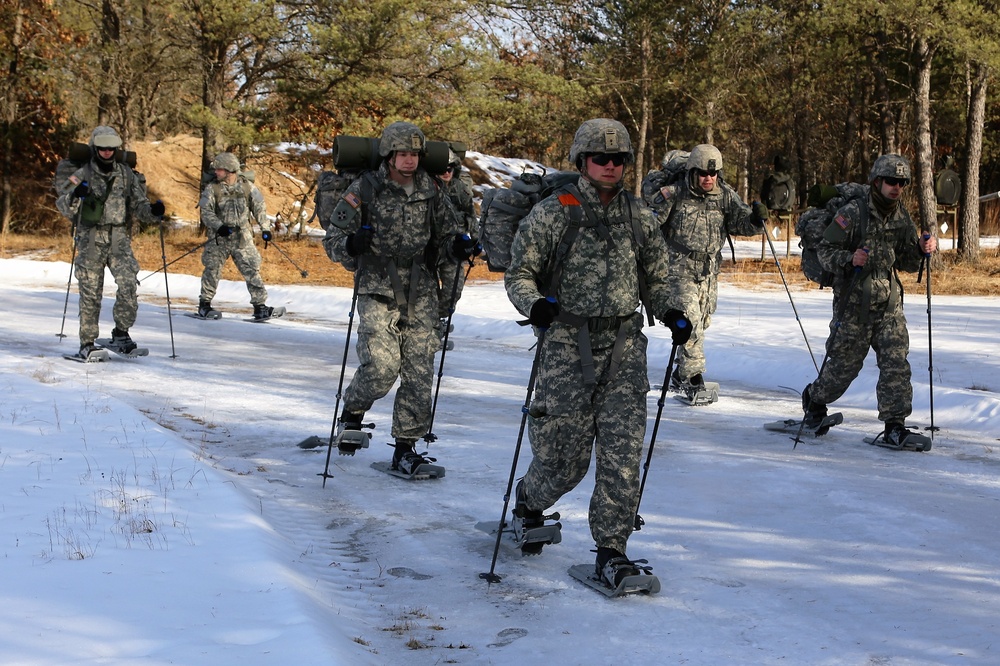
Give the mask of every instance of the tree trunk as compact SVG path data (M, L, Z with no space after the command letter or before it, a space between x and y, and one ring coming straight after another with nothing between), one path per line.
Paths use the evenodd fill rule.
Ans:
M968 103L966 130L966 150L960 208L961 215L958 227L958 253L960 260L978 264L980 257L980 226L979 179L981 162L987 91L990 70L988 66L982 63L972 63L971 68L972 82Z
M873 59L873 71L877 98L876 102L880 120L881 154L896 153L896 120L891 108L891 101L888 82L888 67L886 62L889 51L885 35L879 33L876 37L879 48Z
M918 37L915 44L916 68L916 84L914 94L915 131L916 153L914 182L917 188L919 227L926 232L932 232L936 227L936 214L937 204L934 190L933 175L933 158L931 142L930 97L932 62L935 49L925 37Z
M0 200L0 250L6 252L7 240L12 214L13 145L14 127L18 110L18 87L20 50L22 45L24 9L19 0L15 0L14 22L11 37L12 56L8 68L8 85L4 96L2 182L2 200Z
M645 163L647 140L652 114L652 106L650 92L649 63L653 57L650 34L648 24L644 24L640 41L640 54L641 59L640 68L640 124L635 152L635 180L634 193L637 197L641 196L641 184L646 170Z

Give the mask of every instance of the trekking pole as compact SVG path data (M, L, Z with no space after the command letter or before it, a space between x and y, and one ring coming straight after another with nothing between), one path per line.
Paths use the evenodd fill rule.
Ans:
M208 239L202 243L174 259L168 263L164 260L164 266L160 268L139 280L140 284L143 279L146 279L155 275L161 271L166 271L167 267L172 265L177 262L202 248L214 239L214 237Z
M522 415L507 486L505 491L503 508L497 529L497 535L492 557L491 566L489 572L480 573L479 578L486 580L489 585L500 582L501 578L495 571L505 520L516 473L516 469L529 411L530 402L536 382L541 350L545 334L545 329L540 329L535 346L535 352L532 364L524 403L521 410Z
M819 368L804 328L804 325L799 315L784 274L769 233L765 227L763 235L766 238L779 273L790 302L794 315L802 333L807 348L817 373L819 373Z
M918 273L918 281L919 283L924 266L926 266L926 290L928 329L928 356L930 425L926 429L930 431L932 441L935 431L939 430L934 423L934 399L932 330L931 328L932 318L931 295L931 257L930 253L925 253L921 266L921 272ZM930 234L926 232L922 235L924 241L929 240Z
M278 243L273 240L273 237L269 242L269 243L275 247L283 257L287 260L299 271L302 278L307 278L309 274L308 271L304 270L282 249ZM268 242L268 241L265 241L265 249Z
M359 273L361 269L361 260L360 257L354 275L354 281L351 304L348 316L348 325L344 348L341 371L336 396L335 407L328 444L328 448L324 470L320 475L323 477L322 487L324 488L328 478L333 478L329 471L333 446L336 435L336 429L338 420L339 406L342 396L342 392L351 336L353 325L354 313L357 302L359 290Z
M650 465L654 447L663 410L671 373L679 345L674 343L671 350L665 373L660 395L657 403L658 407L649 445L647 456L643 468L643 472L636 507L634 522L634 530L638 532L645 523L639 513L639 509Z
M442 340L442 349L433 401L431 414L427 432L423 438L426 442L430 443L436 441L437 437L432 431L443 373L445 357L448 347L449 334L452 327L452 322L456 304L457 291L463 264L459 263L456 267L455 281L452 286L450 298L449 314L445 326L444 336ZM467 279L473 265L471 260L465 276Z
M73 228L73 241L71 255L70 268L68 277L61 324L60 331L57 335L60 339L60 343L65 336L64 329L68 308L68 303L72 278L74 272L76 251L77 251L77 241L75 235L76 224Z
M835 338L840 329L847 304L857 282L862 269L862 266L855 266L850 282L843 295L843 299L838 310L834 324L834 329L827 341L826 346L827 352L824 356L824 359L817 373L817 382L824 368L826 367L829 357L828 351L831 343ZM793 439L793 451L797 446L801 441L801 434L804 428L805 419L803 415L798 431ZM861 248L867 253L867 248Z
M163 271L166 297L168 320L171 343L171 354L170 358L174 359L177 358L175 349L174 334L172 324L172 318L171 301L169 291L166 254L165 243L165 234L163 224L163 217L159 216L159 231L161 246L161 254L164 264Z

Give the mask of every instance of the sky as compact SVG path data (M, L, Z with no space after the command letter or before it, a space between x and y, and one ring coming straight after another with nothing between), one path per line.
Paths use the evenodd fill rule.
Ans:
M0 259L0 417L0 663L23 665L517 664L996 664L1000 640L1000 406L996 336L1000 298L933 296L933 360L929 359L926 294L906 294L915 395L911 428L930 425L932 364L934 445L926 454L867 446L862 437L877 433L874 357L833 410L844 412L845 424L795 447L787 435L765 431L763 423L800 414L799 392L816 372L784 289L723 287L707 339L708 379L720 383L720 401L708 407L687 407L666 394L640 510L646 525L629 539L629 556L647 559L663 585L659 595L608 599L569 577L568 567L594 559L587 517L593 473L552 508L561 514L562 542L529 559L501 552L494 568L503 580L488 586L494 540L473 528L478 521L499 521L511 468L521 477L531 459L527 436L513 465L535 338L522 327L499 282L470 283L455 315L454 348L444 358L434 429L438 441L423 447L448 469L445 479L411 483L373 470L369 464L390 459L391 393L365 417L376 423L371 446L352 457L333 455L324 488L325 449L302 450L298 441L330 432L342 368L346 386L357 364L352 341L343 367L351 291L332 287L269 285L269 304L288 307L286 318L253 324L244 283L223 281L214 304L226 313L220 322L184 317L196 308L199 278L175 274L143 281L133 339L151 350L147 358L86 365L62 359L78 347L75 282L70 294L65 339L59 340L69 264L25 259ZM791 292L810 346L820 355L831 312L829 290L805 289ZM649 327L649 383L662 384L671 345L666 328ZM107 277L101 335L110 333L113 281ZM662 392L648 393L647 451ZM739 255L757 256L760 242L738 242Z

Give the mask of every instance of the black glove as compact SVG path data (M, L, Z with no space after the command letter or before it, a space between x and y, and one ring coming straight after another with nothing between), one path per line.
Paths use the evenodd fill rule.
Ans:
M223 225L219 227L216 233L217 236L225 238L230 236L234 231L233 227L227 226L228 225Z
M543 329L549 328L560 310L558 303L551 298L539 298L531 307L528 320L531 325Z
M481 247L478 242L478 239L472 238L469 234L459 233L454 236L451 248L451 254L459 262L467 261L481 252Z
M272 240L272 231L270 230L264 229L261 234L263 241L268 242Z
M751 223L757 228L762 230L766 221L767 221L769 214L767 206L760 202L755 202L751 205L752 213Z
M90 188L88 182L84 181L77 185L73 191L73 197L80 199L84 198L90 193Z
M162 217L165 213L165 206L162 201L158 200L150 205L150 212L152 216L157 217Z
M671 330L673 343L676 345L683 345L690 339L693 329L693 327L690 321L682 311L674 309L671 309L667 311L662 319L663 324Z
M374 230L368 226L364 226L355 233L347 235L346 246L346 251L351 257L356 257L366 253L370 250L374 234Z

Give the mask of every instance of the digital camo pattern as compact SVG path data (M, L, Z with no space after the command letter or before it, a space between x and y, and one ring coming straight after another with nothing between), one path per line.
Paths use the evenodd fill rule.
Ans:
M454 309L461 297L466 279L466 264L458 266L452 261L444 260L439 262L438 269L438 275L441 287L439 293L439 318L447 318ZM473 235L479 220L475 218L472 192L469 186L458 177L454 177L444 184L443 190L450 199L458 220L460 232Z
M612 378L609 371L617 327L590 326L590 340L595 363L596 384L585 384L575 326L557 320L540 341L537 384L528 419L533 458L524 482L529 509L545 510L578 484L587 471L592 453L596 447L597 467L589 517L595 543L622 551L631 532L638 495L639 466L645 432L647 379L646 338L641 332L642 316L635 311L639 305L637 255L646 272L653 308L659 317L669 308L665 244L647 208L638 205L646 246L634 249L627 202L622 192L604 210L592 185L582 178L578 187L585 203L606 221L612 242L605 242L593 228L582 228L566 257L557 297L562 309L587 318L622 317L628 334L621 364ZM556 195L536 205L519 227L512 250L513 261L504 278L510 302L525 316L550 282L552 260L570 220Z
M696 374L704 373L707 365L704 350L705 335L717 306L718 280L727 233L736 236L758 235L762 230L753 224L751 210L730 187L720 180L713 191L707 193L695 193L685 180L662 187L655 176L664 177L660 171L653 171L643 182L643 196L657 216L667 243L672 307L684 312L692 323L692 336L677 354L678 374L685 380Z
M211 239L205 246L202 256L203 271L200 296L200 301L211 302L216 293L222 270L226 260L231 257L244 279L253 305L266 304L267 292L260 273L261 257L254 243L253 223L257 221L263 230L271 230L271 225L266 214L266 206L260 190L255 186L239 178L234 184L212 183L203 189L199 205L202 223L206 228ZM221 226L228 226L236 230L227 237L215 236Z
M903 421L910 415L912 407L911 369L908 361L909 339L903 308L902 287L892 269L910 272L917 271L923 258L914 224L902 204L888 217L881 215L868 198L850 202L838 211L818 248L818 256L823 267L835 273L833 313L827 345L827 359L821 375L809 388L812 402L828 404L840 398L859 373L870 348L874 350L880 372L876 390L880 421ZM851 267L853 252L849 245L869 248L869 258L864 269L856 273ZM868 207L868 219L863 242L852 238L851 232L862 217L861 206ZM845 297L848 301L837 324Z
M345 230L330 224L323 244L329 257L354 271L358 294L357 311L360 319L357 348L360 365L345 393L345 410L352 412L364 412L390 391L398 375L400 382L394 403L392 433L393 438L416 440L425 435L430 424L434 355L440 342L434 329L439 313L437 266L448 263L454 272L456 264L449 256L448 249L458 229L454 211L447 196L438 195L437 185L423 169L417 169L412 195L389 178L387 165L383 163L376 174L378 188L372 188L360 177L345 192L343 199L355 198L359 201L361 214L355 215ZM346 238L367 222L374 231L370 252L355 260L346 253ZM408 298L408 305L398 306L391 278L390 260L395 267L402 293ZM411 275L415 264L417 284L411 289Z
M137 276L139 265L133 254L128 223L131 218L147 223L153 222L143 181L125 164L114 162L109 172L104 172L92 161L71 175L57 199L57 207L75 221L80 202L73 199L73 191L78 184L87 181L95 197L104 198L103 213L99 225L85 227L75 223L75 240L77 251L74 268L79 287L79 335L81 345L92 344L99 335L99 323L106 266L115 278L117 290L113 313L115 327L127 332L135 322L137 314Z

